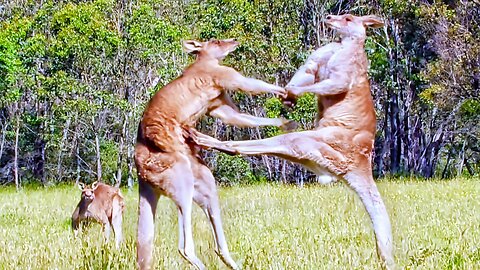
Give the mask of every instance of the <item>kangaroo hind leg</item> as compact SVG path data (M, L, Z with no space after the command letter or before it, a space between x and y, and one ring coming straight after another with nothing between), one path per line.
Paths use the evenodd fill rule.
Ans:
M214 177L209 168L204 165L197 163L194 167L195 179L196 177L194 201L201 207L210 223L215 243L215 251L224 263L231 269L240 269L231 257L226 240L223 229L219 201Z
M386 208L371 174L350 172L344 176L344 177L348 184L357 194L360 198L368 213L374 228L375 235L378 254L382 262L384 268L391 270L395 268L393 256L393 240L391 230L391 223Z

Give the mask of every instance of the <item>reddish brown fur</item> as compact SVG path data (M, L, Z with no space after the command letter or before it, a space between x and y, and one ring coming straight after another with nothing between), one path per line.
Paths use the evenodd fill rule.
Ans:
M287 86L290 96L295 96L309 92L317 94L319 100L318 105L319 115L315 130L285 134L262 140L221 142L216 139L192 130L192 138L200 145L215 148L223 151L248 155L268 154L278 156L300 164L317 174L319 181L326 182L339 179L345 181L360 197L372 221L376 237L378 254L386 268L391 269L395 267L392 253L393 249L390 220L382 199L372 176L371 155L375 136L376 120L367 72L368 61L364 49L366 34L366 27L380 27L384 24L374 16L359 17L348 14L340 16L331 15L327 16L326 24L337 31L341 37L341 42L334 42L321 47L311 54L304 65L300 67Z
M82 191L81 199L72 215L72 227L76 235L81 223L84 221L94 221L101 224L104 230L105 238L108 239L110 232L110 226L112 226L114 230L117 247L122 239L122 230L121 226L124 207L124 199L119 189L103 183L94 182L91 186L87 186L82 183L78 183Z
M216 251L224 262L231 268L238 268L229 254L222 227L214 177L210 171L197 156L194 150L185 141L182 129L194 126L199 118L208 113L214 117L218 117L228 124L253 127L258 126L271 125L287 128L293 127L290 122L282 119L261 118L239 113L225 90L240 90L254 94L263 92L284 95L285 89L254 79L244 77L233 69L219 64L221 60L239 44L234 40L229 40L214 40L206 42L184 41L184 48L189 52L197 55L195 62L185 69L181 76L164 87L155 94L147 105L138 129L137 142L135 150L135 160L139 177L139 216L137 250L137 262L140 269L150 269L152 256L154 232L154 220L158 198L161 194L172 199L178 207L179 227L179 250L182 256L198 269L204 269L204 264L195 256L191 227L191 205L193 200L203 209L211 223L216 243Z

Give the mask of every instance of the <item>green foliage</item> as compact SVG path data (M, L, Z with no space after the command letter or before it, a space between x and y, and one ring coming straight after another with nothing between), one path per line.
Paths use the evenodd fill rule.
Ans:
M268 118L276 118L281 117L282 113L284 109L282 102L277 98L268 98L265 103L264 106L265 111ZM277 135L281 133L280 128L276 127L265 127L265 132L267 137L271 137Z
M435 103L435 99L436 95L437 95L443 91L443 87L440 85L438 85L432 84L430 87L422 91L419 95L421 100L425 103L431 106L432 106L437 103Z
M115 175L118 156L118 148L116 143L112 141L102 141L100 144L101 162L104 169L102 177L104 182L110 184L114 184L114 180L113 175Z
M245 36L245 33L250 33L255 34L259 32L262 27L256 23L260 18L254 15L257 15L257 11L250 2L241 0L233 1L214 0L212 1L201 1L192 3L188 8L186 19L195 22L195 32L198 32L198 37L203 40L207 40L213 38L225 38Z
M286 108L278 98L270 98L265 101L264 107L267 117L271 118L284 117L287 119L295 121L301 124L301 128L306 129L311 129L314 121L317 114L317 97L313 94L305 94L298 98L293 108ZM282 133L280 129L276 127L264 127L265 130L268 137L274 136Z
M256 178L251 169L249 162L240 156L231 156L223 153L219 153L216 160L217 164L214 174L218 176L217 181L222 184L226 184L230 185L235 184L247 184L255 182Z
M480 101L477 97L477 99L468 99L464 101L460 109L461 114L465 117L471 118L480 116Z
M0 107L6 106L20 100L23 93L21 86L24 70L21 59L20 52L23 43L26 37L31 21L29 18L16 18L11 21L5 21L0 23L0 27L2 30L0 32Z
M295 104L294 110L289 113L288 116L289 119L294 120L306 126L307 123L313 123L317 112L317 99L314 94L308 93L298 98Z
M267 117L272 118L280 117L281 111L282 113L283 107L282 102L277 98L270 98L268 99L267 99L264 105L264 109L265 107Z
M378 37L372 38L374 37L368 36L365 44L365 48L369 61L369 68L368 73L371 78L378 82L385 82L389 77L385 75L388 71L390 65L387 51L383 46L374 40Z
M169 20L169 18L162 18L157 16L153 6L143 4L133 9L131 17L127 20L128 36L128 40L131 44L131 48L141 51L140 56L144 58L154 60L157 54L161 53L169 55L172 54L178 54L181 50L180 40L186 35L187 29L183 26L176 25Z
M463 14L462 10L456 10L451 8L445 4L439 4L435 5L428 5L422 6L419 10L420 21L423 23L424 31L431 35L432 41L432 47L438 57L434 60L427 64L427 68L422 71L422 77L431 84L424 95L428 97L439 107L443 109L449 110L456 106L460 101L461 97L475 97L479 92L472 83L475 79L474 77L480 71L479 67L480 51L477 45L480 40L480 36L469 29L470 22L465 21L464 16L469 14Z
M185 59L180 56L182 53L181 41L188 36L188 30L187 25L179 25L175 20L174 14L167 13L162 16L158 16L158 10L155 4L144 3L134 7L131 15L125 21L126 32L124 37L126 49L136 57L147 63L152 64L160 63L157 70L159 78L159 85L164 86L179 75L179 66L185 65ZM149 90L149 96L153 95L156 89L152 86Z
M248 74L259 74L263 77L272 78L274 73L288 69L292 70L297 66L291 64L290 59L295 58L300 48L300 34L296 23L292 23L298 15L296 11L296 1L286 3L262 2L254 3L243 0L232 1L216 0L194 2L189 6L185 17L188 23L194 24L193 36L203 40L214 38L237 38L240 43L239 47L226 62Z
M91 62L95 62L98 58L92 57L92 53L98 55L113 56L120 42L120 37L109 17L113 7L114 1L108 1L101 0L88 3L75 4L70 2L53 14L50 24L51 29L55 35L52 41L51 52L56 56L62 59L66 59L72 57Z

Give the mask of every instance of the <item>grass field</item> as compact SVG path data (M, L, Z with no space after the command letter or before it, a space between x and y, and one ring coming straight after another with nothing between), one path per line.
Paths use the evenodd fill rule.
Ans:
M372 232L368 218L358 198L342 184L327 186L310 186L302 188L290 186L267 185L225 188L220 189L224 226L232 256L244 269L379 269ZM124 218L124 232L126 240L120 249L115 249L112 241L104 245L99 225L94 225L84 231L81 237L74 238L70 226L70 217L79 199L79 190L72 186L44 188L27 188L18 193L12 188L0 188L0 269L135 269L135 236L137 213L138 192L124 190L127 205ZM480 269L480 184L478 180L435 181L431 182L403 181L380 182L379 187L391 216L395 245L395 257L400 269ZM158 208L155 247L156 269L190 269L177 251L177 219L175 207L167 198L161 198ZM213 241L208 224L201 211L196 206L193 217L196 252L209 269L226 269L213 250Z

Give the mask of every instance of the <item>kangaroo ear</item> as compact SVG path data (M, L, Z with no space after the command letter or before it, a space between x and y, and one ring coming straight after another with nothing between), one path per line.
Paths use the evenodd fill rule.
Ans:
M80 182L79 181L77 185L82 192L84 190L86 185L84 183Z
M385 25L384 24L382 20L378 17L374 15L369 15L365 16L362 16L362 21L365 27L378 28L379 28Z
M202 48L202 43L194 40L186 40L182 42L184 50L188 53L195 53L199 52Z
M92 183L91 187L94 191L98 186L98 181L96 181Z

